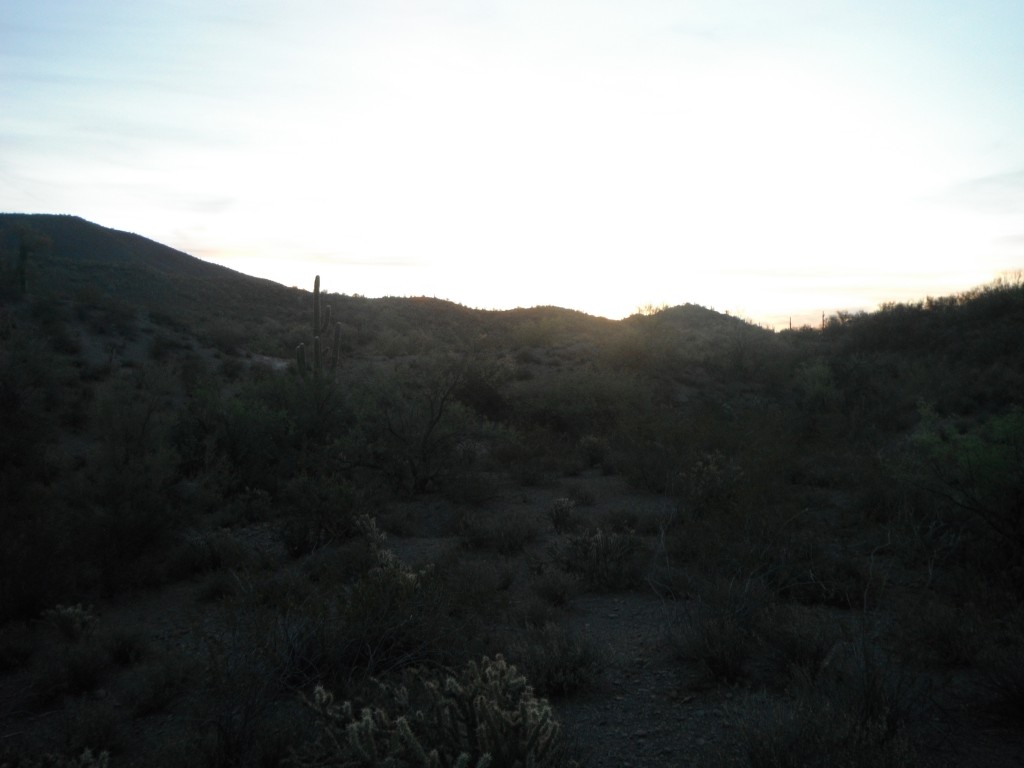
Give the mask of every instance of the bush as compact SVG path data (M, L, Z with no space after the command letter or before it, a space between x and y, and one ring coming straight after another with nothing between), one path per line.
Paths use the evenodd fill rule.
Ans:
M1024 409L1017 407L1003 414L989 418L982 424L960 431L941 421L935 412L926 406L921 406L922 420L914 437L912 446L917 464L915 481L923 485L958 513L983 523L989 534L1017 556L1024 551Z
M579 589L579 582L578 578L559 570L548 570L538 575L532 582L533 591L548 604L557 607L566 606Z
M579 575L586 584L593 588L609 590L629 588L639 583L641 575L639 559L640 542L633 532L610 532L599 528L592 531L585 531L568 536L566 540L553 548L554 560L567 572Z
M566 497L562 497L554 500L548 510L548 515L554 528L555 532L560 534L576 530L580 527L581 523L576 512L577 503L572 498Z
M747 733L747 752L750 765L756 768L788 768L843 765L861 768L909 768L917 763L914 739L916 727L927 719L927 691L919 681L896 669L864 637L858 644L837 644L824 665L825 669L814 685L802 690L792 706L770 708L767 716Z
M467 546L474 549L488 549L507 556L517 555L523 551L528 544L536 540L538 533L537 526L534 521L521 515L511 514L483 520L467 516L460 525L460 531Z
M299 768L328 765L365 766L429 766L433 768L479 768L521 765L542 767L569 765L560 727L547 701L536 696L524 677L499 655L492 660L485 657L480 664L472 662L457 675L443 677L422 669L407 669L401 685L380 684L374 703L357 713L351 701L335 704L332 694L318 686L309 705L316 715L320 731L318 740L305 744L291 756L290 765Z
M5 768L109 768L109 755L106 751L95 753L90 749L86 749L74 756L70 756L53 753L30 757L10 755L6 752L0 752L0 764Z
M510 653L540 694L553 697L570 695L589 688L599 672L599 658L593 647L556 623L549 622L539 626L530 627L522 638L511 646Z
M760 581L748 580L744 583L721 581L707 586L693 604L687 608L670 628L670 639L675 648L676 655L683 661L697 663L714 679L729 683L746 679L752 673L751 662L760 646L760 628L765 624L770 600L768 591Z

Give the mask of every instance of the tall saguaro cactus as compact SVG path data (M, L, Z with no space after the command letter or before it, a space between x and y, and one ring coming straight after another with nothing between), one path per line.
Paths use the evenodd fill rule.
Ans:
M305 347L304 343L299 344L296 351L296 359L298 368L301 375L306 378L312 370L313 378L320 379L324 374L326 355L327 371L332 377L336 370L340 353L341 322L335 323L334 328L332 347L329 354L323 349L321 339L330 324L331 316L331 308L329 304L321 309L320 276L315 277L313 296L313 351L311 365L307 365Z

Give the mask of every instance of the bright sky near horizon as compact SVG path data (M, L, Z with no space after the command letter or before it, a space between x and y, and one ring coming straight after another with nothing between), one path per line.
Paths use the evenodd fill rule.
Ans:
M1024 267L1024 6L1020 0L428 0L285 1L281 0L0 0L0 211L67 213L140 234L233 269L308 288L318 272L326 290L348 294L438 296L483 309L551 304L614 318L632 314L639 305L696 303L777 326L796 318L962 291Z

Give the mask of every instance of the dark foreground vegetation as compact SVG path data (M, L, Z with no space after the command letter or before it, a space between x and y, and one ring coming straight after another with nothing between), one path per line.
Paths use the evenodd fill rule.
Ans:
M690 304L611 322L555 307L486 313L431 299L375 299L307 292L232 273L145 240L69 217L2 215L0 232L0 764L6 766L537 766L604 765L618 732L577 730L561 715L579 701L613 700L610 651L577 629L581 600L610 595L621 605L656 599L665 619L645 668L673 676L672 705L691 715L726 697L736 716L728 727L692 740L680 729L656 764L780 766L1016 765L1024 741L1024 284L1009 280L955 296L829 318L823 328L774 333Z

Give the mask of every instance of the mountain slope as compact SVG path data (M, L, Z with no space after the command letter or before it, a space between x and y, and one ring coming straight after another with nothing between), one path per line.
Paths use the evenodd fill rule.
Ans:
M73 296L84 289L98 289L110 297L150 311L187 314L213 312L220 316L252 313L254 305L287 305L295 302L295 292L270 281L252 277L207 262L135 234L109 229L74 216L32 214L0 214L0 252L12 253L17 251L20 228L24 228L47 237L50 244L29 256L28 279L32 293L64 298Z

